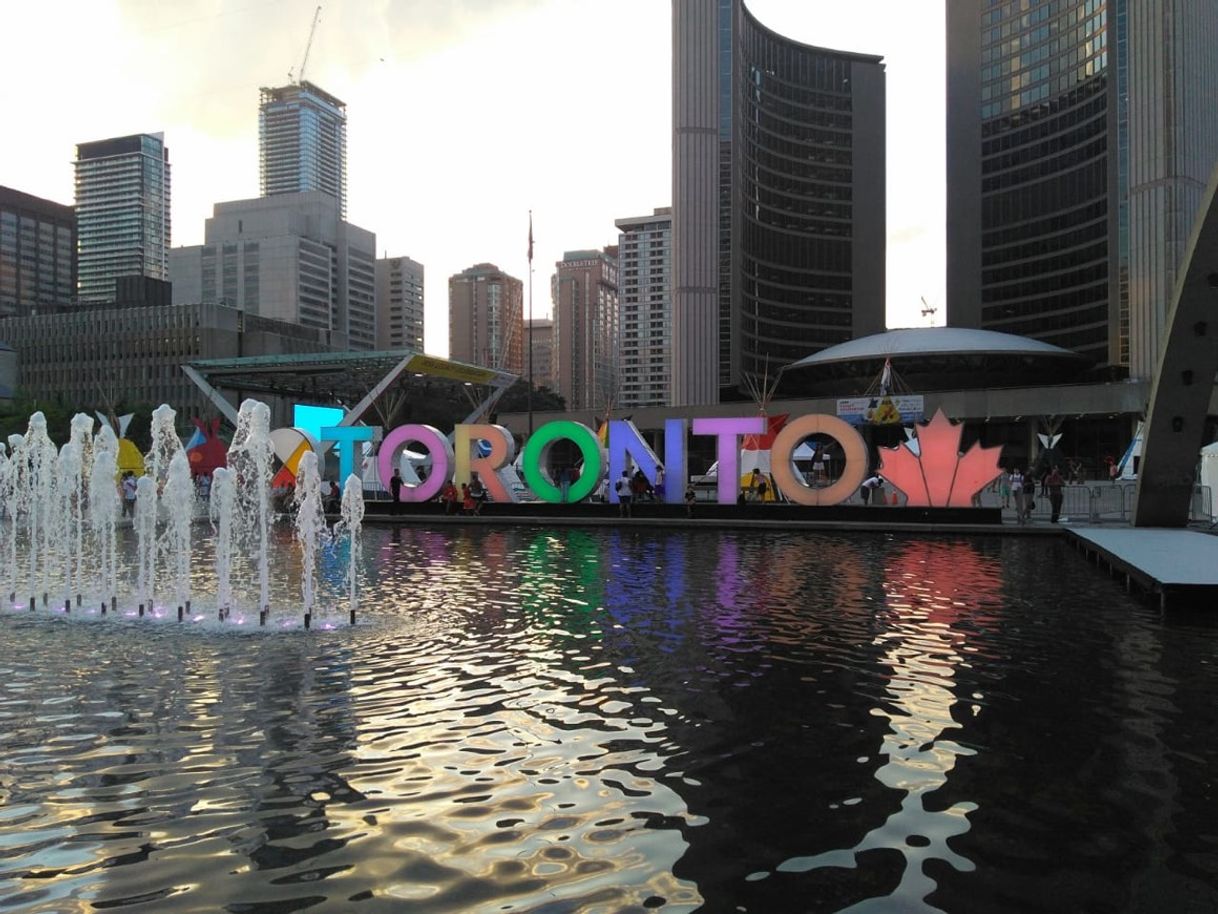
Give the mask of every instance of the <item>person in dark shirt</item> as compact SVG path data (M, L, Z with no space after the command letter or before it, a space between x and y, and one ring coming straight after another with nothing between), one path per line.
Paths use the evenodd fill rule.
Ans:
M400 494L403 482L400 474L400 470L395 468L389 485L392 498L392 513L397 514L400 510Z

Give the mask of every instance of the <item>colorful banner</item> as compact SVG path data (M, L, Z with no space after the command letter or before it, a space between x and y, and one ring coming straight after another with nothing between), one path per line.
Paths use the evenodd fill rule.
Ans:
M838 399L836 411L838 417L852 425L895 425L923 421L924 417L924 397L920 395L882 396Z

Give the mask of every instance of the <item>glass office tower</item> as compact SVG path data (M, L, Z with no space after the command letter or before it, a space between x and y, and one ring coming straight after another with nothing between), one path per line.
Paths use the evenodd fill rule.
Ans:
M320 191L338 199L341 219L346 219L346 112L344 103L308 81L282 87L262 89L259 119L261 196L270 196L278 194Z
M76 217L72 207L39 198L0 185L0 317L29 315L49 306L60 306L72 302L76 295Z
M760 24L740 0L673 0L673 403L682 406L738 396L747 376L764 374L834 344L885 328L885 184L884 67L879 57L823 49L791 41Z
M1210 41L1218 32L1218 4L1165 0L964 0L947 4L948 95L947 100L947 315L949 324L985 328L1040 338L1144 378L1152 373L1178 267L1218 151L1218 114L1212 101L1218 91L1218 65Z
M75 165L75 185L78 255L78 296L81 303L115 301L115 279L127 276L142 276L168 281L168 262L171 234L170 209L170 165L163 133L136 135L78 144Z

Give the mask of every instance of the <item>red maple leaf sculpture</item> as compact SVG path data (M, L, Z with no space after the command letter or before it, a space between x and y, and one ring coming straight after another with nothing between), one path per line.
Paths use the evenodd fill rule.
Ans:
M978 441L965 455L959 452L962 427L953 423L939 409L930 421L915 431L919 447L916 454L906 443L894 448L880 448L881 457L880 474L896 488L906 494L908 506L927 507L969 507L973 497L1002 473L999 462L1002 446L983 448Z

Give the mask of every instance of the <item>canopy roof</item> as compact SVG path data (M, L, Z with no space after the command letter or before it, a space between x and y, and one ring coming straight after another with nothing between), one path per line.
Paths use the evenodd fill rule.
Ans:
M898 329L855 339L823 350L790 365L787 370L840 362L928 355L1022 355L1085 361L1081 355L1054 345L1026 337L986 330L951 327L927 327Z
M237 414L219 390L239 391L242 396L263 394L311 402L330 402L342 405L350 411L344 425L356 422L372 403L388 392L408 388L421 394L437 386L460 386L484 388L483 403L475 412L485 412L518 377L514 374L403 349L368 352L336 352L198 360L183 364L183 370L232 422Z

